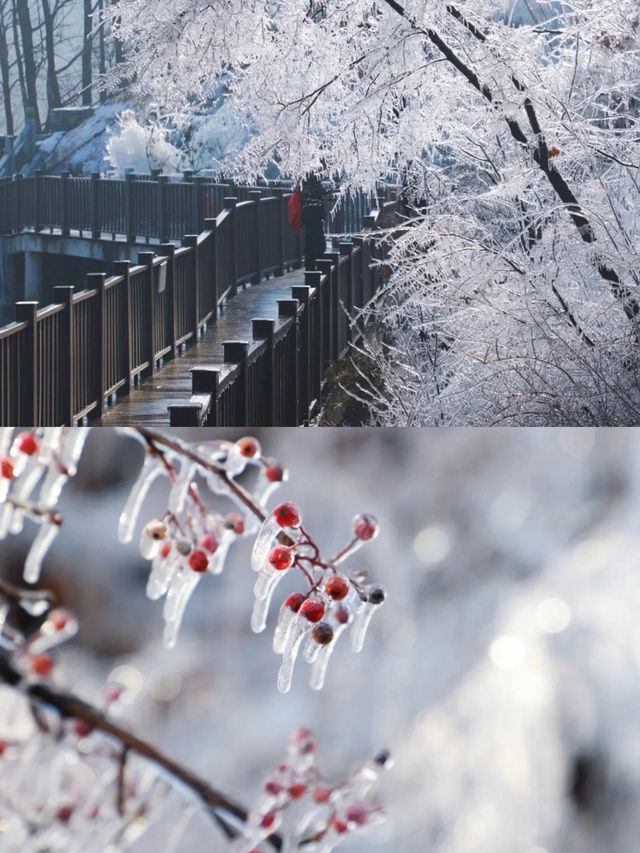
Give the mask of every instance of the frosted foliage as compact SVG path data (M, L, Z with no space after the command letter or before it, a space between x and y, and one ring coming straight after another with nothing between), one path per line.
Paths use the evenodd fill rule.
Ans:
M137 173L146 173L153 169L162 169L169 172L175 171L180 167L182 160L181 152L166 140L163 130L149 123L140 123L133 110L125 110L118 117L118 132L113 134L107 142L107 154L106 158L116 177L122 177L128 170Z
M369 403L376 425L513 424L635 424L640 416L638 293L639 192L636 135L639 100L637 69L640 62L638 7L634 0L555 3L490 0L449 4L434 0L311 2L247 3L170 0L151 17L145 0L121 0L116 6L121 34L128 44L130 68L121 69L166 112L174 132L208 111L223 79L223 102L247 133L223 159L213 153L210 165L240 179L254 179L273 167L296 178L311 170L367 190L385 178L401 185L401 223L408 226L393 245L386 305L370 311L385 327L384 345L370 345L357 394Z

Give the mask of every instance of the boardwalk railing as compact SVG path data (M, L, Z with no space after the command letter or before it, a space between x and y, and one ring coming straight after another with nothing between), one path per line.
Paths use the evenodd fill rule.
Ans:
M251 341L229 341L224 344L224 364L204 365L192 369L192 398L187 402L169 406L171 426L297 426L307 422L312 403L320 399L323 376L328 366L345 354L361 330L349 318L374 297L384 279L381 263L387 251L385 242L362 237L336 241L337 245L318 261L318 271L305 273L305 285L292 287L292 298L278 301L279 315L277 320L254 318ZM396 202L384 202L378 211L365 217L366 228L391 224Z
M130 178L123 182L41 175L0 181L0 233L14 233L26 228L89 232L95 239L103 234L156 237L160 244L138 254L137 265L125 260L115 263L116 275L89 274L86 289L76 293L73 287L54 287L56 303L42 308L35 302L16 303L16 322L0 329L0 425L48 426L70 424L100 416L112 395L127 392L140 377L153 374L161 360L175 356L180 347L195 339L207 322L215 322L218 308L240 286L299 267L302 262L301 235L287 226L287 205L290 193L281 188L238 188L238 196L228 196L229 185ZM318 343L292 343L285 327L304 324L297 313L273 328L273 372L256 347L248 348L247 416L262 423L297 423L304 419L307 389L316 388L310 377L311 367L296 368L295 397L264 394L257 379L261 370L275 388L287 389L292 365L303 351L305 364L314 362L313 376L347 346L349 322L339 302L349 311L371 293L375 273L351 274L352 262L326 259L339 272L322 276L330 285L313 287L313 300L323 301L322 322L314 316L311 327L328 338L320 360L312 354ZM228 411L221 423L236 421L242 409L231 388L244 369L242 359L228 364L218 376L213 419ZM187 235L179 248L169 240L179 232ZM367 250L355 246L356 258L364 257ZM202 230L185 228L201 221ZM229 358L236 358L237 351L231 347Z

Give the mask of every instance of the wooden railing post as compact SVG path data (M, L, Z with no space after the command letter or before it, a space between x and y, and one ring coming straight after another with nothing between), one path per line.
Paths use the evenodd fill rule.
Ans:
M133 182L135 178L135 174L129 171L125 176L126 181L125 196L126 220L126 230L127 242L131 244L136 243L136 225L134 221L134 189Z
M253 283L260 283L262 279L261 260L261 231L260 226L261 222L260 211L260 200L262 197L262 190L253 190L249 192L249 199L254 203L255 211L255 250L257 262L257 269L255 278Z
M254 341L267 341L267 351L264 357L267 365L265 385L265 397L267 401L265 411L261 413L260 423L254 426L272 426L274 419L274 349L273 337L275 326L275 320L257 318L252 320L252 335Z
M354 281L353 258L353 243L349 241L340 241L339 246L340 256L347 256L347 263L348 269L346 275L347 279L346 300L345 308L350 316L354 306ZM349 339L351 335L349 322Z
M239 389L238 393L240 402L238 414L239 423L228 425L242 426L246 426L248 410L247 358L249 346L248 342L240 341L227 341L223 343L224 363L240 364Z
M189 278L189 287L193 283L194 291L194 298L193 302L194 306L193 327L195 336L197 339L201 316L200 301L199 270L199 250L198 235L185 235L183 241L183 245L191 249L191 262L193 273Z
M209 398L209 407L204 418L200 417L200 421L204 420L203 424L183 424L186 425L194 425L219 426L218 399L218 393L220 373L220 368L216 366L202 365L192 369L191 373L192 381L192 391L193 395L207 395ZM201 407L198 411L202 412Z
M23 176L20 172L12 176L15 184L15 210L14 214L16 218L14 231L20 232L24 226L23 218L24 214L23 207L23 194L22 190L23 182Z
M328 367L332 360L335 347L335 338L336 332L334 322L334 315L333 306L335 302L335 277L333 273L333 264L331 258L323 257L317 260L316 265L321 275L325 277L325 282L321 290L321 304L323 332L323 357L322 368Z
M278 265L275 274L277 276L284 275L284 271L285 249L284 245L286 216L286 205L284 199L284 190L281 188L274 188L273 195L279 200L276 207L277 237Z
M39 382L37 340L37 320L38 302L29 302L25 301L16 303L15 310L17 323L26 323L26 328L23 333L25 337L24 354L24 359L21 366L21 397L20 410L22 414L22 422L19 426L39 426L38 415Z
M169 180L168 176L164 175L159 175L157 184L158 198L158 214L160 230L159 238L161 243L166 243L170 238L169 213L167 199L167 192Z
M179 336L177 326L177 301L178 297L175 276L175 247L174 243L164 242L159 247L159 254L165 256L167 260L167 272L166 287L168 292L167 307L169 315L168 321L171 332L171 336L173 351L173 357L177 357L177 341Z
M101 176L100 172L91 172L91 197L92 219L92 224L91 231L93 239L99 239L102 229L100 206L100 186Z
M199 200L197 183L194 180L194 174L193 170L183 170L183 182L190 185L190 189L189 193L191 201L189 207L191 211L189 231L198 231L199 219L198 198Z
M74 329L74 308L73 297L75 288L71 286L57 286L53 288L54 301L65 306L65 310L61 317L61 347L62 363L60 367L60 374L62 378L62 399L63 425L72 426L74 421L74 405L73 394L75 366Z
M34 219L33 226L36 233L42 230L42 222L40 198L41 194L42 184L41 180L45 173L43 169L36 169L34 172Z
M95 360L96 368L94 395L98 405L98 416L101 416L104 409L105 387L105 366L107 358L106 347L108 342L105 333L105 285L107 278L106 273L89 273L86 278L88 290L97 289L97 307L94 334L92 344L92 353Z
M123 277L124 297L122 301L123 306L123 310L121 318L121 325L124 335L122 343L125 353L124 360L126 371L124 390L128 392L131 387L132 365L132 339L131 316L131 292L130 275L131 261L126 260L114 262L114 270L116 275Z
M231 295L235 295L237 289L238 269L238 245L237 222L237 205L238 201L237 197L229 196L223 199L224 208L230 210L231 221L231 241L232 275L232 290Z
M321 392L324 362L326 357L325 350L325 341L323 291L328 284L326 277L319 271L305 272L305 284L316 290L315 301L315 322L310 324L309 338L310 342L310 353L309 357L310 369L310 402L313 397L319 399ZM292 294L296 298L296 293Z
M148 291L149 297L149 311L148 316L143 320L147 324L148 332L147 351L144 355L144 360L149 362L148 368L144 371L143 375L152 375L155 371L155 349L154 332L155 300L155 279L154 260L155 256L153 252L143 252L138 254L138 264L146 268L145 277L145 285Z
M212 280L206 283L207 290L212 291L213 298L212 303L214 307L213 317L214 323L217 319L217 307L219 288L217 277L217 262L216 258L217 250L217 226L215 218L204 218L204 230L210 232L210 237L211 243L207 250L211 252L211 260L209 266Z
M70 223L70 203L69 192L71 172L67 171L63 171L61 174L61 199L62 211L61 232L63 236L68 236L70 232L69 221Z
M298 426L300 373L299 368L299 337L298 314L298 301L294 299L278 300L278 317L283 318L291 318L293 323L292 333L295 341L293 360L285 365L285 374L289 380L289 386L292 390L291 399L287 401L284 426Z
M311 401L311 348L313 344L311 334L311 318L310 313L311 291L313 279L307 279L307 275L314 275L314 272L305 273L305 285L292 286L291 291L293 299L303 306L303 310L297 314L298 326L298 369L299 383L298 406L298 423L305 423L308 419L309 406Z
M201 426L201 418L202 408L198 403L184 403L172 404L168 406L170 423L170 427L197 427Z
M327 252L326 255L329 258L332 265L330 297L331 324L333 328L331 361L335 361L340 356L340 321L341 317L340 296L340 280L341 272L339 263L341 255L337 252Z

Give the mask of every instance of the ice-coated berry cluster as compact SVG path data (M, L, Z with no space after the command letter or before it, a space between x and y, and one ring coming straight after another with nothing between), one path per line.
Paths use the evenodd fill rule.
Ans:
M69 477L74 475L89 430L81 428L46 428L20 432L14 435L14 428L0 428L0 540L11 534L17 534L22 531L25 518L37 523L39 529L25 561L23 576L26 583L35 583L39 580L42 562L60 527L61 517L54 509L64 486Z
M234 844L233 853L260 853L267 850L266 840L277 831L282 839L282 851L307 850L311 853L329 853L354 832L365 831L385 818L383 808L374 798L374 789L382 773L390 764L388 752L383 752L359 768L347 781L332 784L324 778L317 764L315 739L308 729L299 729L292 734L289 740L286 757L264 782L259 800L250 812L243 835Z
M291 593L281 605L273 641L274 651L282 656L277 688L284 693L290 689L295 662L301 648L305 661L311 665L310 687L318 691L323 686L329 660L340 634L350 627L353 651L361 651L373 612L386 600L384 588L370 582L365 572L339 573L338 567L364 543L375 538L378 532L377 521L370 515L358 515L352 521L352 538L334 558L325 562L318 547L303 526L300 509L292 503L282 503L266 518L255 540L252 553L252 568L258 575L254 589L255 599L251 624L255 633L265 630L271 599L278 584L289 570L297 571L306 587L304 591Z

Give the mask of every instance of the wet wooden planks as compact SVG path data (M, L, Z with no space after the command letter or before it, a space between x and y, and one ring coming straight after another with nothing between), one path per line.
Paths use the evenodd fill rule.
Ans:
M234 340L252 341L252 319L257 318L275 319L278 315L278 299L291 299L291 286L304 284L304 270L297 270L287 274L241 290L225 304L216 323L211 323L198 342L189 347L176 358L165 362L153 375L145 378L127 395L122 397L103 414L102 418L91 421L94 426L169 425L168 406L173 403L188 401L191 394L191 368L198 365L223 363L223 342Z

